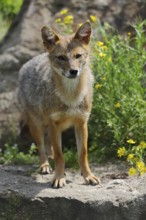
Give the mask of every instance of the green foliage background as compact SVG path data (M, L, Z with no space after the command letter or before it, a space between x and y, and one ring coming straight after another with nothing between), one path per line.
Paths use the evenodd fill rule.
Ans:
M146 52L145 47L146 43L145 30L144 28L146 21L143 21L133 27L133 33L128 33L125 37L111 32L113 31L112 27L106 25L103 27L99 27L98 31L100 31L104 44L100 46L96 37L92 43L93 48L92 51L92 68L95 78L94 97L93 108L89 125L89 133L91 148L89 149L104 155L109 153L115 156L118 146L126 145L126 141L130 138L133 138L137 143L146 140L146 111L145 88L145 74L143 67L146 61Z
M19 11L22 4L23 0L13 0L15 1L11 0L0 0L0 10L2 14L5 19L12 19L18 12Z
M23 0L0 0L0 40L3 39L3 38L7 32L8 28L10 27L11 23L15 16L19 11L23 2Z

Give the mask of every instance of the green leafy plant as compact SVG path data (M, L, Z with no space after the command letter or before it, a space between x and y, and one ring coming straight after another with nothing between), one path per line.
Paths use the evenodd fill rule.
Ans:
M0 34L0 40L4 37L10 26L15 16L19 11L23 2L23 0L14 0L16 1L10 0L0 0L0 25L1 29Z
M64 154L65 163L67 168L74 168L75 169L79 167L78 162L77 156L77 152L72 150L65 149Z
M2 14L5 19L12 19L18 12L19 11L22 4L23 0L14 0L16 1L10 0L0 0L0 10Z
M7 144L5 145L5 149L3 153L1 150L0 155L0 163L3 164L33 164L38 163L38 156L36 156L36 153L37 149L35 145L36 144L33 144L31 145L29 150L27 154L24 153L19 151L19 149L17 145L9 146L11 145Z
M146 53L144 47L146 42L144 30L145 21L133 27L135 30L133 38L129 32L124 38L116 34L112 35L107 33L105 28L102 28L101 34L104 41L99 41L95 38L93 43L94 47L92 50L92 69L95 76L94 98L93 107L89 127L90 134L92 137L91 141L92 149L96 151L98 148L105 148L104 152L110 148L115 157L118 146L124 145L127 140L131 137L133 137L139 142L145 138L146 130L146 113L145 88L141 85L144 78L143 66L146 59Z

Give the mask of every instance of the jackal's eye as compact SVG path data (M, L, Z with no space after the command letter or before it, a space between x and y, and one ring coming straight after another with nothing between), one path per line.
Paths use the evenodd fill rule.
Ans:
M57 59L60 61L66 61L68 59L64 56L62 55L58 55L60 56L57 56Z
M75 57L77 59L78 59L83 55L81 54L76 54Z

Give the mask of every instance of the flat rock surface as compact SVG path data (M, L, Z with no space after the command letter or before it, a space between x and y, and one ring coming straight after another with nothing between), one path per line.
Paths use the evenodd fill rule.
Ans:
M58 189L52 189L50 184L53 174L41 175L35 172L37 167L33 166L0 166L0 220L19 219L52 219L66 219L70 220L81 219L90 219L88 218L105 220L120 220L146 220L146 175L139 177L128 177L126 173L126 167L122 164L114 165L116 164L108 164L104 166L92 166L92 171L101 178L101 184L97 186L93 186L85 185L82 177L80 174L79 170L75 171L67 170L66 175L67 184L64 188Z

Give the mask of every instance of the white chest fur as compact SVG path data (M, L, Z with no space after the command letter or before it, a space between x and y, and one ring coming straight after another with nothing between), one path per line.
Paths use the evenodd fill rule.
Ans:
M73 108L74 110L76 107L77 105L78 107L83 100L87 92L87 88L86 86L82 88L79 92L79 93L77 92L79 84L79 78L73 79L69 79L64 77L63 81L62 82L63 86L63 90L59 89L61 90L56 89L56 95L60 98L61 102L68 106L69 107Z

